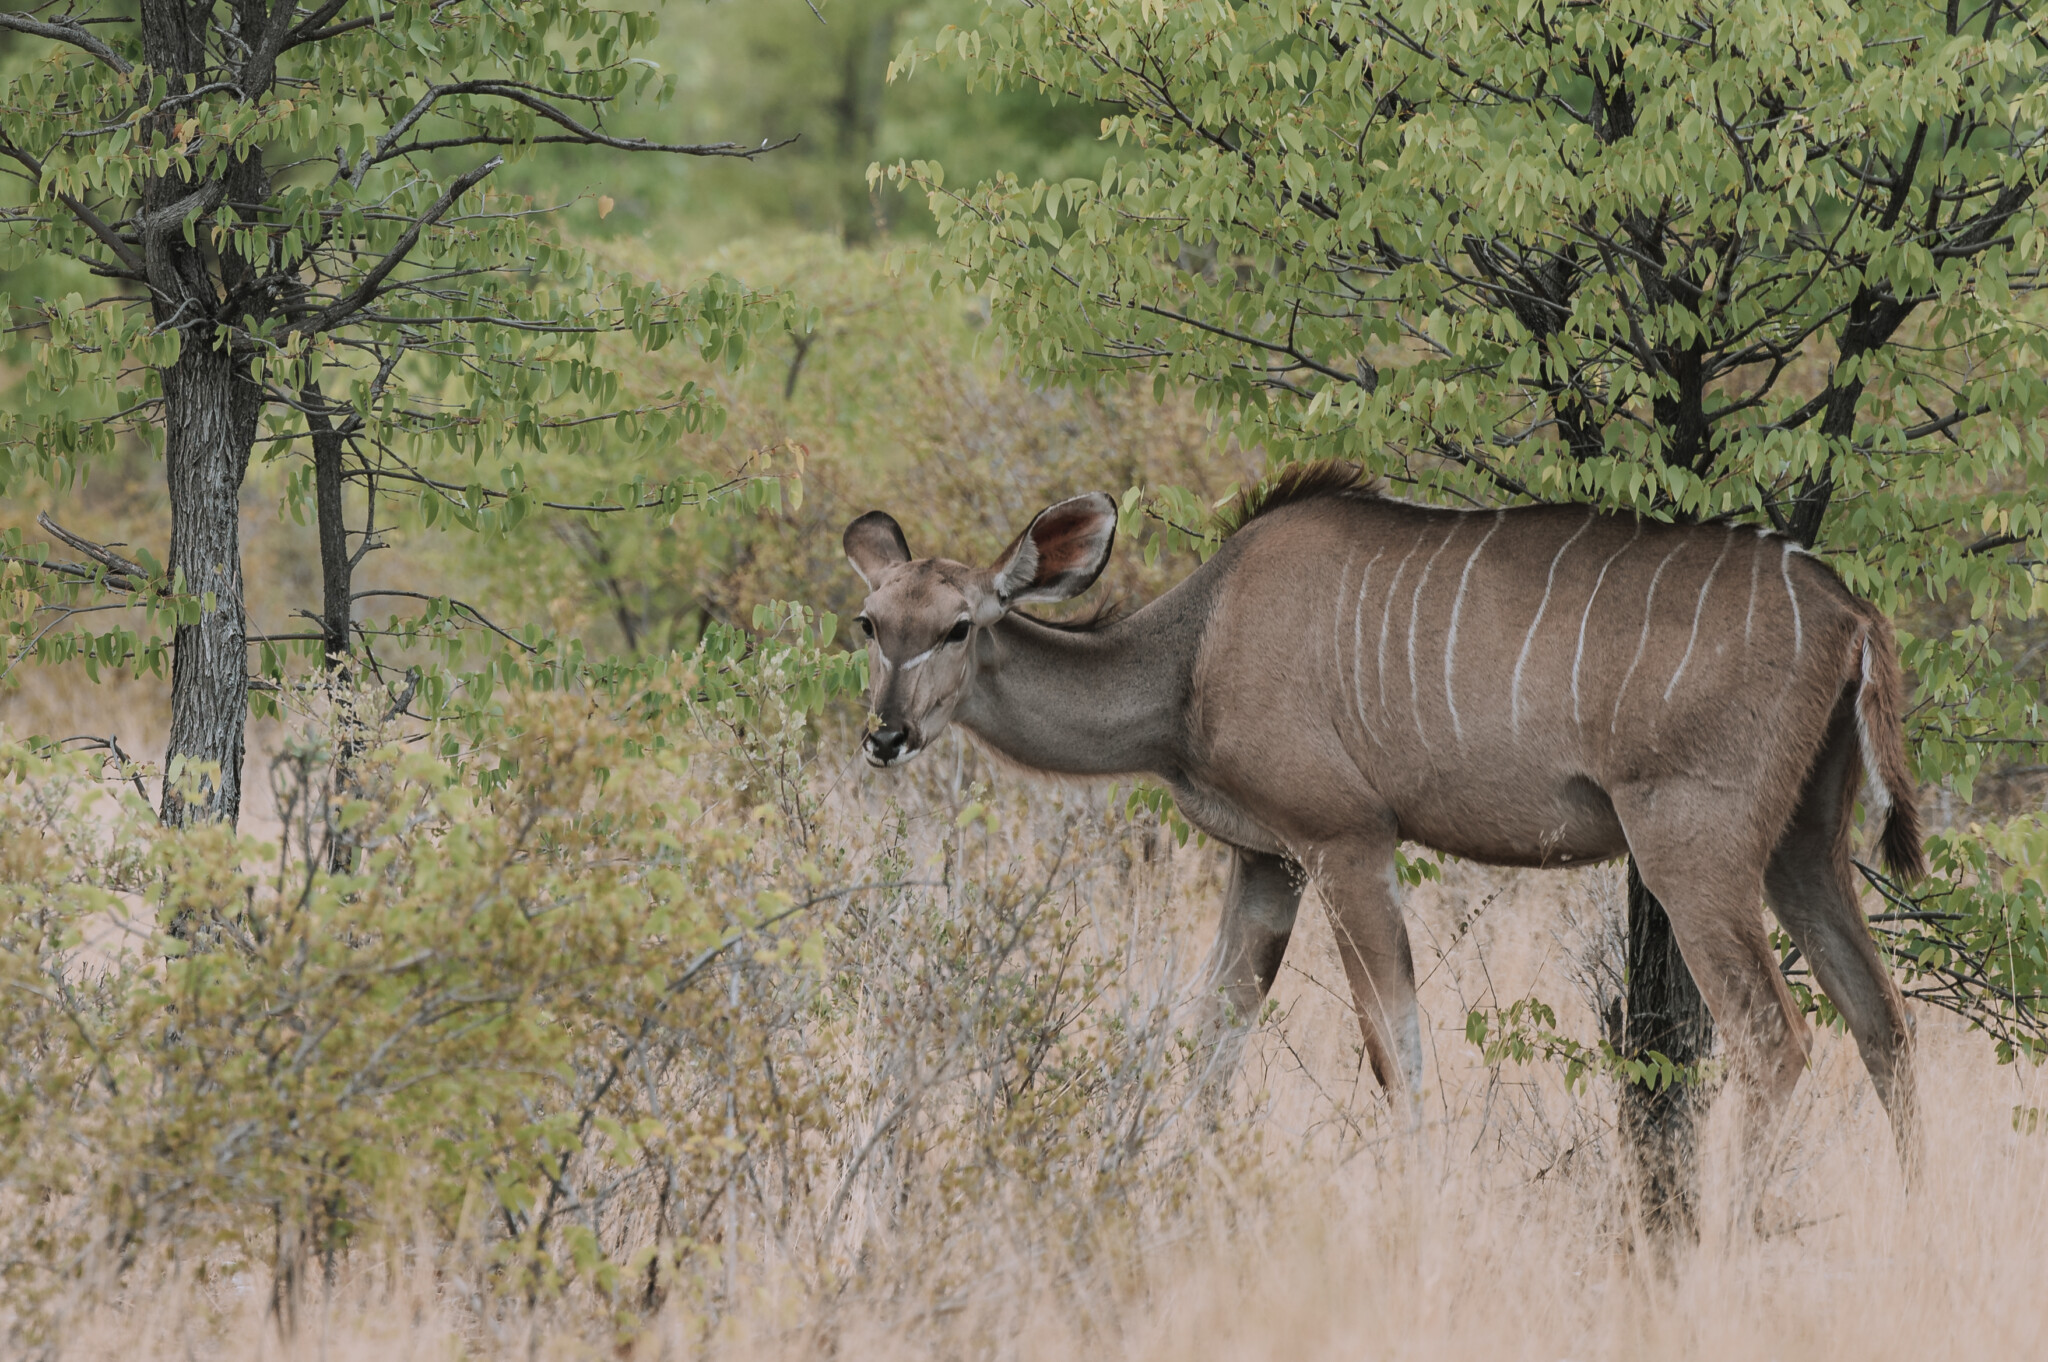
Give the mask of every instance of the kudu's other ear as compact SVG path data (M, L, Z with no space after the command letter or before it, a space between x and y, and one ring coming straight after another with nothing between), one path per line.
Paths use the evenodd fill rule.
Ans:
M871 590L875 587L884 569L911 561L912 555L900 527L892 517L882 511L870 511L850 523L844 532L842 542L846 557Z
M1004 609L1016 604L1051 603L1066 600L1088 589L1106 567L1113 544L1117 519L1116 501L1104 493L1093 493L1063 501L1043 510L998 559L991 571L996 596Z

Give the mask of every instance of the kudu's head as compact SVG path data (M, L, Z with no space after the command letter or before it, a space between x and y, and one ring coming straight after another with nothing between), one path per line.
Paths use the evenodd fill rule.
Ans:
M863 740L869 763L882 768L907 762L938 736L976 680L978 633L996 624L1013 606L1064 601L1089 588L1106 566L1113 542L1118 511L1112 497L1093 492L1058 503L1040 512L989 568L979 569L942 558L914 559L898 523L884 512L872 511L851 522L842 537L846 556L870 589L857 620L869 643L872 709L880 725Z

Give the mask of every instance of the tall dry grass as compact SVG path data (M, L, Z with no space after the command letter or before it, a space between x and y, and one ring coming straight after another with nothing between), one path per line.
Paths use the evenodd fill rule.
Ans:
M1732 1225L1725 1121L1709 1128L1703 1237L1663 1266L1635 1237L1618 1177L1612 1090L1599 1078L1572 1092L1554 1067L1489 1067L1464 1034L1469 1011L1534 994L1556 1006L1561 1029L1591 1039L1610 990L1621 890L1614 867L1536 875L1452 863L1408 899L1428 1047L1427 1122L1417 1138L1391 1117L1364 1064L1329 930L1313 894L1229 1102L1213 1125L1186 1083L1187 1053L1175 1025L1200 966L1221 888L1221 854L1107 807L1104 792L995 773L956 735L903 773L867 772L844 733L826 738L808 775L817 837L848 849L847 876L923 883L886 914L841 916L832 968L851 972L828 1035L834 1109L814 1159L705 1218L664 1304L626 1326L572 1294L536 1304L499 1292L437 1248L427 1227L350 1256L308 1291L287 1331L260 1267L171 1249L114 1291L81 1282L68 1302L52 1356L67 1358L704 1357L1561 1358L2038 1356L2048 1327L2048 1131L2015 1130L2014 1114L2048 1102L2040 1072L1993 1064L1987 1044L1943 1014L1921 1013L1918 1034L1929 1152L1924 1186L1906 1196L1883 1117L1847 1038L1823 1032L1774 1156L1760 1230ZM1037 1001L979 995L972 950L949 954L941 939L984 930L1035 894L1040 917L1024 942ZM1049 1101L1011 1100L1019 1052L1042 1040L1063 1066Z

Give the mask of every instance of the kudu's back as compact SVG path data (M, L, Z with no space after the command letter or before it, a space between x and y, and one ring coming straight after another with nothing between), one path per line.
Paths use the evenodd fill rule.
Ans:
M1791 815L1832 724L1853 723L1876 803L1889 806L1885 852L1897 870L1919 872L1918 833L1899 724L1902 686L1889 624L1824 566L1783 538L1728 524L1677 526L1562 507L1459 513L1400 503L1351 488L1274 505L1251 519L1218 556L1213 611L1195 670L1192 722L1212 783L1243 806L1273 810L1289 839L1315 840L1360 817L1394 818L1399 835L1460 856L1507 864L1560 865L1615 856L1628 849L1628 811L1747 839L1754 855L1767 855Z

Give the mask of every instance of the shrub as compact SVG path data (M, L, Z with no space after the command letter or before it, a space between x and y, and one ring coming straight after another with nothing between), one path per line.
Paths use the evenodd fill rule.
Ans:
M1043 843L1003 841L984 791L964 790L937 843L897 808L879 829L823 801L810 709L787 702L823 660L814 635L738 666L714 689L704 649L620 699L522 690L507 697L503 737L481 753L349 731L309 693L301 734L270 767L284 826L268 844L217 826L173 830L80 758L5 747L0 819L43 835L7 838L0 906L0 1031L13 1055L0 1105L0 1231L17 1341L47 1335L69 1285L179 1259L267 1275L285 1325L306 1283L379 1256L414 1255L532 1305L569 1301L593 1328L629 1328L667 1300L717 1319L746 1278L780 1274L808 1291L915 1270L927 1289L968 1286L1004 1262L1092 1261L1182 1196L1137 1196L1199 1175L1182 1132L1184 1046L1170 1007L1182 980L1129 967L1130 896L1111 893L1136 866L1099 798L1038 803Z

